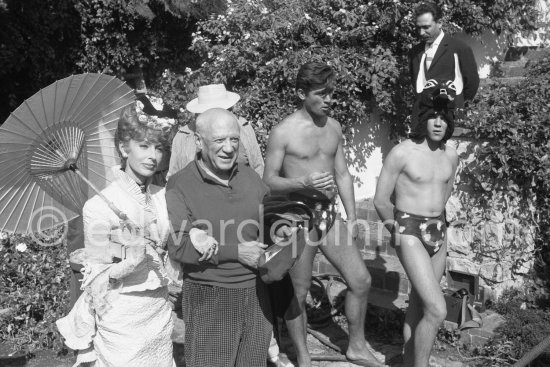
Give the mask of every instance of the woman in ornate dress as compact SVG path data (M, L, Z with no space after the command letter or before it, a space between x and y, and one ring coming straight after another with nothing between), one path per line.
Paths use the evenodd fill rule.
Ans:
M165 246L169 228L164 189L150 183L168 145L169 128L152 119L137 114L134 105L123 109L119 122L115 140L122 162L121 167L114 167L116 180L101 192L105 198L96 195L87 201L83 209L85 249L71 257L79 257L84 266L83 293L67 317L56 321L68 347L79 351L76 365L90 365L96 367L170 367L175 366L172 354L171 336L173 324L167 286L170 280L165 268Z

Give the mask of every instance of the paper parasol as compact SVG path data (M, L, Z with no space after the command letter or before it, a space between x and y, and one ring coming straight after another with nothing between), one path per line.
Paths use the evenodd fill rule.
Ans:
M56 82L36 93L15 110L0 128L0 230L27 234L44 231L80 215L83 205L97 190L105 187L113 180L112 167L120 163L114 142L114 135L121 110L135 101L133 90L117 78L108 75L88 73L71 76Z

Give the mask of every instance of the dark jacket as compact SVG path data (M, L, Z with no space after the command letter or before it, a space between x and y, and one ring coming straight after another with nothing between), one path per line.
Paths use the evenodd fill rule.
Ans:
M455 63L454 54L457 54L461 73L464 86L462 95L457 97L456 107L462 107L465 100L472 100L476 95L479 85L479 78L476 61L471 48L463 42L445 34L437 49L429 69L425 73L426 79L455 80ZM409 65L412 85L416 93L416 85L420 67L422 56L425 51L425 41L413 47L409 55Z

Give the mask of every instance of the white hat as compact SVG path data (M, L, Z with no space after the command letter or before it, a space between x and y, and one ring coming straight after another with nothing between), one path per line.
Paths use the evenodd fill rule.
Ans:
M198 97L189 102L186 106L186 108L189 112L196 113L201 113L212 108L221 108L228 109L234 105L239 101L240 97L237 93L229 92L226 89L224 84L210 84L212 85L200 86L198 92Z

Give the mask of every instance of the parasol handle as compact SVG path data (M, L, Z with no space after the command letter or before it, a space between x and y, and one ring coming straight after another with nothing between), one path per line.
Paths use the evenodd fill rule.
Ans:
M70 164L69 169L74 172L82 179L95 191L97 195L99 195L114 213L123 221L129 222L129 219L127 215L116 207L105 195L103 195L97 187L83 175L76 165L77 164Z

